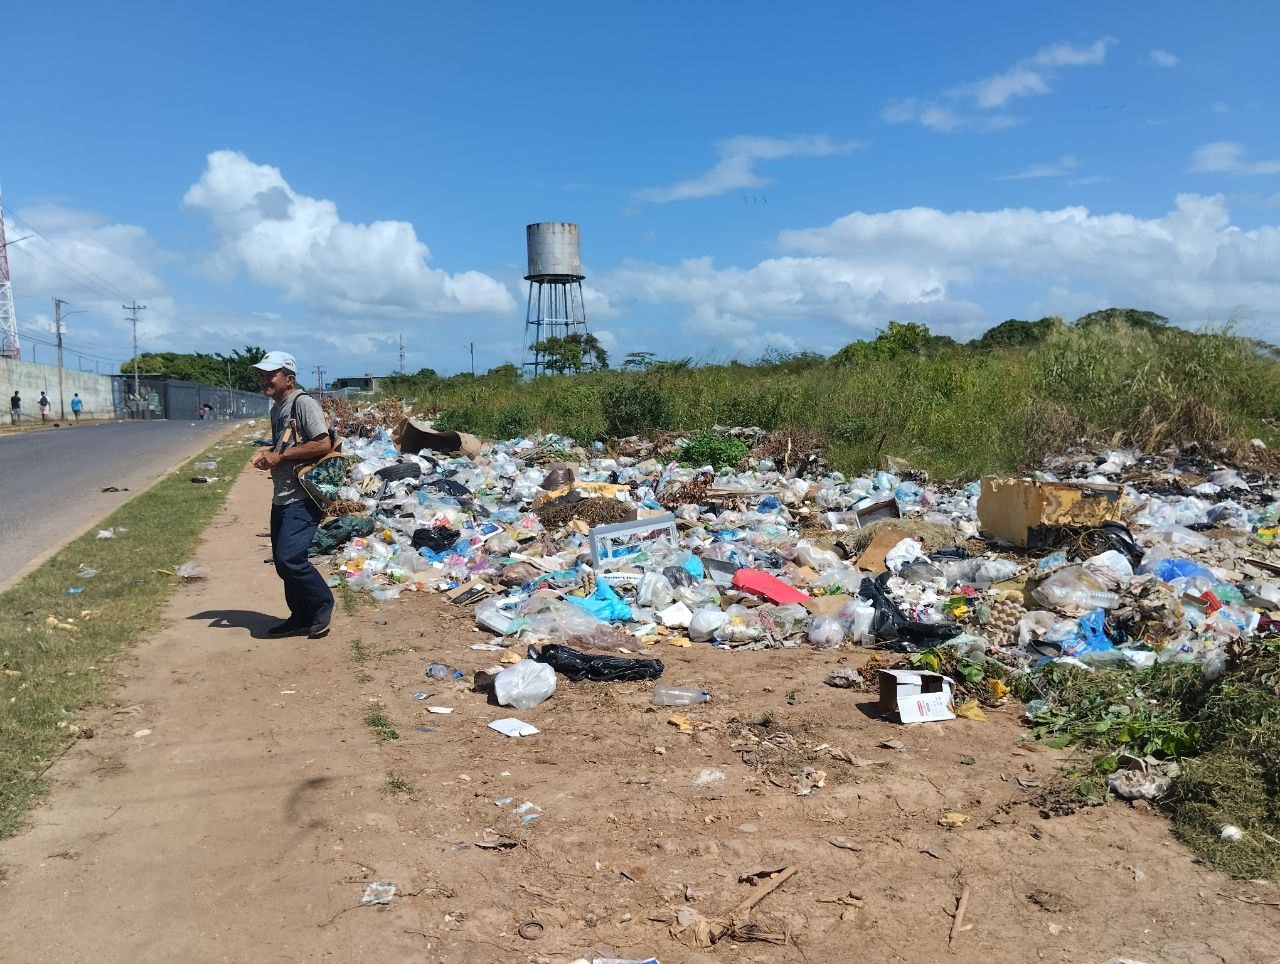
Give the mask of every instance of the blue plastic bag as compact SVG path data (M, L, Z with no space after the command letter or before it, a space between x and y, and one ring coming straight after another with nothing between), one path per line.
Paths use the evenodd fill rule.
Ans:
M697 580L701 580L705 578L705 569L701 559L696 556L690 556L690 558L683 563L682 567L692 575Z
M1204 566L1187 559L1169 557L1157 560L1152 563L1143 565L1136 571L1140 574L1153 573L1163 582L1171 582L1178 578L1202 577L1211 580L1215 579L1212 572Z
M594 593L587 597L566 596L565 600L582 608L599 619L606 621L629 621L632 617L632 611L607 582L599 579Z
M1100 608L1087 613L1078 619L1078 631L1075 637L1062 643L1063 654L1078 657L1088 653L1111 651L1114 647L1112 639L1105 633L1104 625L1106 610Z

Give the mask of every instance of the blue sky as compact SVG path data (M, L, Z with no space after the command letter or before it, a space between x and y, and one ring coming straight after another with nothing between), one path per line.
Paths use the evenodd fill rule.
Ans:
M409 369L461 370L474 340L478 369L520 359L524 314L524 224L541 219L581 224L589 322L616 358L638 349L669 357L753 359L766 349L833 351L897 318L965 339L1008 317L1074 316L1110 304L1154 309L1189 327L1235 319L1243 331L1275 339L1280 326L1280 128L1276 115L1278 7L1268 3L886 4L430 4L426 3L110 4L73 2L5 10L8 93L0 130L0 171L9 240L39 232L9 249L24 356L49 361L51 297L68 299L70 363L104 368L131 353L120 301L148 303L139 332L143 349L222 351L248 343L285 348L334 375L393 370L403 333Z

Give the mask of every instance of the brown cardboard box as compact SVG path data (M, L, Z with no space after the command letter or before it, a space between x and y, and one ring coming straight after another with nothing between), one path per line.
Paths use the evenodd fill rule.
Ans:
M857 568L876 574L886 570L885 556L903 539L914 537L912 532L891 525L887 525L878 531L856 561Z
M1045 543L1054 530L1066 527L1093 527L1107 521L1119 521L1122 517L1124 503L1121 486L1112 484L1043 482L1026 479L1011 479L988 476L982 478L978 506L980 529L985 537L1010 543L1023 548L1034 548Z

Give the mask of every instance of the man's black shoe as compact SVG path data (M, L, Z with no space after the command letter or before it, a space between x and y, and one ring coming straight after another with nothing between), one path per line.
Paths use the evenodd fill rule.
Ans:
M291 618L266 630L266 635L271 638L279 638L308 633L308 624Z
M319 612L315 617L309 629L308 634L309 638L314 639L324 638L329 632L332 613L332 607L328 607Z

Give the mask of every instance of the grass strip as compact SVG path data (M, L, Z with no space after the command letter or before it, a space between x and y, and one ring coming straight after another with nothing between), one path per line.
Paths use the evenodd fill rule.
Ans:
M99 526L70 543L0 597L0 840L22 828L27 813L47 791L45 771L83 731L81 723L84 710L102 704L114 682L113 664L122 655L155 627L157 614L178 583L171 571L190 558L207 523L224 503L231 485L254 448L252 444L224 439L107 517ZM219 459L218 483L192 484L195 462ZM99 529L113 529L113 538L97 539ZM91 579L83 576L86 569L97 571Z

